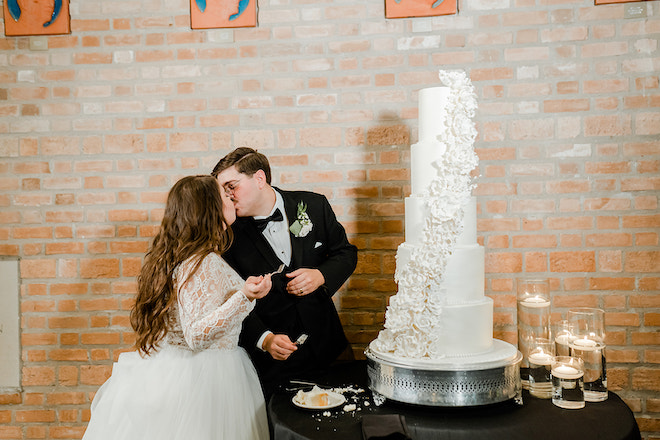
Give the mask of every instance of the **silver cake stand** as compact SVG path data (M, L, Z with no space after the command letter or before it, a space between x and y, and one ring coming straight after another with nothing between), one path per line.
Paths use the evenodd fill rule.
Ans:
M365 352L367 359L368 384L373 394L375 404L380 405L387 399L418 405L453 407L478 406L501 402L512 399L521 405L522 401L520 371L521 353L512 345L494 338L493 348L488 352L475 356L434 361L414 360L403 362L398 358L375 351L368 347Z

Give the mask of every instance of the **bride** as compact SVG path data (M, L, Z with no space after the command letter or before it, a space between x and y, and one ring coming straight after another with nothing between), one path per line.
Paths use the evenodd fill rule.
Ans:
M167 439L224 439L238 440L269 439L265 402L256 372L244 350L237 345L243 320L254 307L254 300L265 296L271 287L270 275L249 278L244 282L220 256L230 245L232 237L230 225L236 219L233 204L212 176L188 176L178 181L169 192L161 226L146 257L138 279L138 294L131 315L131 323L136 333L136 351L121 354L113 367L112 375L97 392L91 405L91 418L83 440L112 439L158 440Z

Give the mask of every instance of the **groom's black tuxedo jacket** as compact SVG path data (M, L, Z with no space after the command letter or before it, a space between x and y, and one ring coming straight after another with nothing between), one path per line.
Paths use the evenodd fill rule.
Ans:
M283 191L275 188L282 196L289 225L296 221L298 203L303 202L307 207L306 211L313 225L312 230L304 237L296 237L289 231L292 248L291 264L282 273L272 277L273 287L267 296L258 300L252 313L245 319L239 343L246 349L256 367L262 381L267 385L328 365L347 347L347 341L331 297L343 284L355 269L357 262L357 248L349 243L344 229L338 221L327 200L323 195L302 191ZM252 275L256 276L275 271L281 263L276 254L257 227L252 217L238 218L233 225L234 239L231 247L223 257L244 279ZM303 332L309 335L308 340L285 361L275 361L270 355L256 347L258 339L267 329L277 334L284 333L294 342ZM288 294L285 286L289 280L283 274L299 268L315 268L321 271L325 279L325 284L311 294L300 297Z

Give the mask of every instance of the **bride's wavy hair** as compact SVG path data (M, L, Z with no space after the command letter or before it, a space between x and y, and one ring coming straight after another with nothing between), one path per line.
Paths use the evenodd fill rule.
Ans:
M148 354L157 348L159 343L167 335L172 306L176 298L173 280L173 273L178 264L194 256L194 268L191 275L196 271L204 258L211 253L223 254L231 243L233 236L230 228L223 214L223 204L219 184L214 177L207 175L184 177L173 186L168 195L161 226L146 255L138 279L138 291L136 301L130 315L130 322L136 333L136 347L140 353Z

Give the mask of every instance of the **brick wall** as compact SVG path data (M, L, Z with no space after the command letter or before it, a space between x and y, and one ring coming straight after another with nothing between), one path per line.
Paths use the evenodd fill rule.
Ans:
M551 278L555 318L572 306L597 306L606 309L609 384L633 409L646 438L660 438L660 268L658 199L660 147L660 25L658 1L639 3L649 17L625 18L628 3L594 7L591 0L477 0L460 3L458 16L385 20L383 0L259 0L259 28L190 31L187 0L72 1L72 35L48 37L48 51L30 51L28 37L0 39L0 257L21 258L22 391L0 391L0 439L81 438L88 417L91 398L110 373L112 361L134 341L128 319L141 259L160 220L167 191L182 174L208 173L219 157L235 146L252 145L272 157L277 185L326 193L360 252L358 268L337 299L345 327L358 355L380 330L388 297L396 291L393 276L396 248L403 240L403 197L409 193L409 146L417 137L417 90L438 84L437 69L467 69L478 92L479 216L479 239L486 248L486 293L495 300L495 336L515 343L515 303L511 281L520 274L539 274Z

